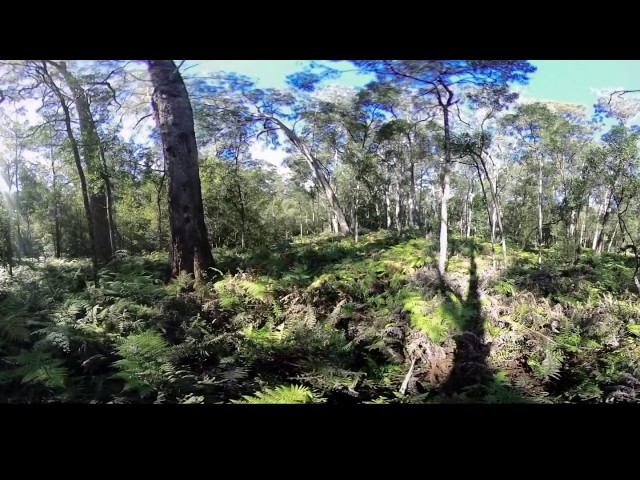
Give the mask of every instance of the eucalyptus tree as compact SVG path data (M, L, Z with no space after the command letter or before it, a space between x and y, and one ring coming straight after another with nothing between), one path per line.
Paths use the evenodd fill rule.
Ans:
M215 75L207 81L202 80L193 84L192 88L202 103L201 107L216 112L228 112L236 116L250 127L252 134L274 147L281 146L279 131L302 156L308 164L322 190L335 217L338 231L343 234L352 233L330 179L330 170L311 146L315 131L305 120L303 112L314 112L317 108L317 102L309 95L307 87L294 90L260 89L248 78L237 74Z
M440 274L444 275L447 256L448 232L448 201L450 194L450 179L452 164L451 147L451 118L458 106L459 100L456 93L459 89L471 85L489 85L496 96L509 95L507 87L509 83L526 83L530 74L536 69L526 61L508 60L352 60L354 64L365 71L375 73L379 81L395 83L399 85L416 89L419 95L432 96L437 101L437 105L442 114L442 125L444 134L443 151L444 155L441 171L440 236L440 251L438 267Z
M198 281L211 272L207 272L214 264L205 224L198 164L198 151L196 143L192 106L184 82L176 65L170 60L148 60L148 69L153 87L152 106L156 123L162 140L163 152L167 167L170 224L171 228L171 247L170 260L172 277L178 276L181 272L192 273Z
M603 148L602 179L607 188L612 205L615 209L622 235L628 237L635 248L634 236L627 226L625 219L625 215L630 205L632 200L636 199L640 186L640 163L638 147L638 138L640 134L631 130L622 124L613 126L602 138L604 143ZM602 224L598 238L597 245L598 251L602 250L605 225L612 208L607 208L603 215Z

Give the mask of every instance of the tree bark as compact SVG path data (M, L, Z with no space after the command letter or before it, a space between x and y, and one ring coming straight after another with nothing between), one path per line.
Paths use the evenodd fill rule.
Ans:
M438 269L441 277L444 276L447 257L448 241L448 200L450 192L451 154L451 141L450 134L449 109L453 102L453 92L443 83L441 83L448 95L446 102L442 101L441 95L439 90L437 90L438 100L443 112L444 134L444 144L445 156L441 176L441 181L442 195L440 209L440 247Z
M184 82L173 60L148 60L148 67L153 87L152 104L155 119L162 141L163 153L166 160L168 179L169 213L171 232L171 275L176 278L181 272L192 273L197 280L209 274L208 269L215 264L209 247L208 238L204 217L198 161L198 153L195 137L192 106Z

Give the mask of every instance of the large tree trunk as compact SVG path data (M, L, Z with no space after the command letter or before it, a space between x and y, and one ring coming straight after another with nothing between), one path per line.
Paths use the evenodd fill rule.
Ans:
M148 67L154 89L152 96L152 106L155 118L162 140L163 152L166 162L168 178L169 213L171 232L171 274L174 278L182 272L193 273L197 280L208 274L208 269L215 264L209 246L204 214L198 165L198 154L195 136L192 107L184 82L173 60L148 60Z
M89 199L92 217L96 252L99 264L104 264L108 262L113 254L112 245L112 238L110 232L109 213L109 207L106 196L105 175L99 157L100 140L86 93L78 80L67 68L65 62L47 61L61 73L72 93L78 118L81 135L81 150L89 179L94 178L101 180L88 181Z

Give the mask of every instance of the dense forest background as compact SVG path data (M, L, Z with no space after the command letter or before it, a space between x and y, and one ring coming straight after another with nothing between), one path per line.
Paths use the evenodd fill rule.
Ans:
M315 61L289 78L285 89L258 88L252 79L235 73L193 74L180 61L0 61L0 329L0 402L189 403L407 403L456 402L512 403L635 402L640 382L639 215L640 160L636 119L640 106L635 90L602 91L593 116L581 104L521 100L516 92L536 71L527 60L398 60L352 61L352 67L374 79L361 89L335 84L341 70ZM282 168L253 156L256 145L287 152Z

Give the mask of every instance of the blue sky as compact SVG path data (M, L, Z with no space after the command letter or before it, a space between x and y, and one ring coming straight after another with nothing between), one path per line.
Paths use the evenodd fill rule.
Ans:
M591 90L617 87L632 89L640 89L640 60L530 60L538 69L532 76L523 93L526 98L584 104L591 109L596 100L596 96ZM262 87L285 87L285 76L302 69L307 61L299 60L204 60L200 61L189 61L190 64L199 64L191 71L208 72L219 70L239 72L258 79L258 85ZM338 82L345 85L362 86L371 78L349 71ZM326 62L332 66L345 70L353 70L353 66L346 62Z
M593 113L593 106L597 98L594 90L610 88L640 89L640 61L636 60L530 60L538 69L530 78L529 84L521 92L521 97L532 100L552 100L562 102L584 104L589 114ZM195 75L218 71L236 72L247 75L257 80L257 86L264 88L280 88L286 86L285 79L288 75L302 70L307 62L303 60L197 60L186 62L185 67L193 66L188 72ZM282 172L281 161L286 156L283 150L271 150L260 144L255 144L252 150L254 157L263 159L277 166ZM344 85L355 86L362 86L372 79L372 76L358 74L352 71L344 74L336 82ZM325 62L330 66L346 71L355 69L349 62Z

